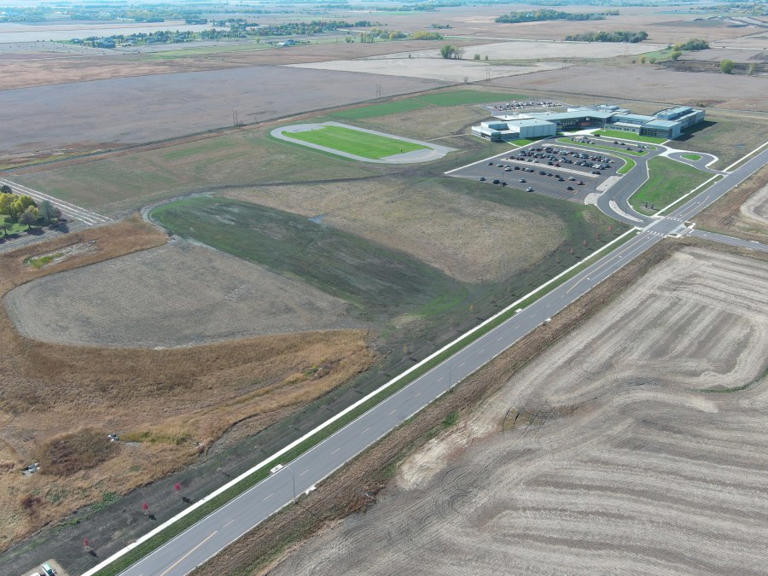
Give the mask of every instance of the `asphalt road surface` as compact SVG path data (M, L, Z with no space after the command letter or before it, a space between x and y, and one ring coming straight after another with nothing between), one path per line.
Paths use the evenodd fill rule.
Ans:
M456 354L271 476L207 517L122 573L126 576L184 576L294 499L298 495L314 486L355 456L445 392L452 386L487 363L534 329L547 323L549 319L669 234L684 234L693 233L683 224L768 162L768 150L764 150L666 217L654 218L630 240ZM707 239L731 243L736 239L710 234ZM752 242L738 241L749 247Z

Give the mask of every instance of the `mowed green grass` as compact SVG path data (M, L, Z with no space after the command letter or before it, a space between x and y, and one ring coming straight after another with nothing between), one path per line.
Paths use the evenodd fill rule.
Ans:
M683 153L681 156L686 159L693 161L699 161L702 157L701 155L693 153Z
M428 148L426 146L355 129L332 125L329 125L306 131L284 133L287 137L315 144L370 159L379 159L394 155Z
M406 311L440 310L464 299L466 290L463 285L436 269L406 254L331 227L316 223L302 216L250 203L213 197L192 197L167 204L152 210L152 218L179 236L196 240L249 261L259 264L281 275L299 279L325 292L354 304L362 317L373 319Z
M649 178L646 182L630 199L630 204L638 211L645 214L652 214L669 204L675 201L711 177L711 175L696 169L688 165L663 157L655 157L648 162L649 172Z
M335 112L330 115L336 118L353 119L361 119L413 111L429 107L447 107L495 102L501 102L524 99L524 96L510 93L468 90L455 90L446 92L428 94L377 104Z
M595 132L601 136L609 137L627 140L652 143L660 144L668 140L665 138L655 137L639 135L634 133L617 130L605 129L607 130L599 130Z

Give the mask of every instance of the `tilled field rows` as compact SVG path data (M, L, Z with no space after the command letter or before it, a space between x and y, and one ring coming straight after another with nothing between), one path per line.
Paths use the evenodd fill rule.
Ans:
M422 574L726 574L755 575L764 573L765 548L768 541L768 455L763 448L768 441L768 393L765 376L768 335L768 264L748 258L691 248L679 252L640 280L626 294L522 371L448 435L433 441L403 464L397 488L386 491L379 505L320 536L281 562L274 574L393 574L417 570Z

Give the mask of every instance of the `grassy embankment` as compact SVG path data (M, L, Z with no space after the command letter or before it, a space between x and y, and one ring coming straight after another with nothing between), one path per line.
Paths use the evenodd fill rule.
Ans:
M414 111L429 107L449 107L496 102L505 102L525 98L520 95L502 92L492 92L469 90L455 90L411 97L383 103L353 108L332 113L331 117L351 120L368 118Z
M596 134L605 137L621 139L626 140L659 144L666 142L666 138L655 137L640 135L630 132L616 130L605 129L594 132Z
M371 159L379 159L394 155L428 148L425 146L398 139L335 125L326 125L313 130L285 133L287 137L297 140L323 146L328 148Z
M660 209L675 201L711 177L711 175L679 162L663 157L655 157L648 162L649 172L649 178L645 183L629 200L631 205L639 212L646 214L653 214Z

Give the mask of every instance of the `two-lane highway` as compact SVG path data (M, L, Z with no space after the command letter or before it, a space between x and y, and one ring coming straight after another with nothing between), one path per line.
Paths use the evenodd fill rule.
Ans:
M313 487L345 463L445 392L453 385L481 367L576 300L669 234L686 233L685 222L768 162L768 148L679 208L668 217L657 217L634 237L451 357L274 474L224 506L123 572L124 576L184 576L268 517L293 500L295 496Z

